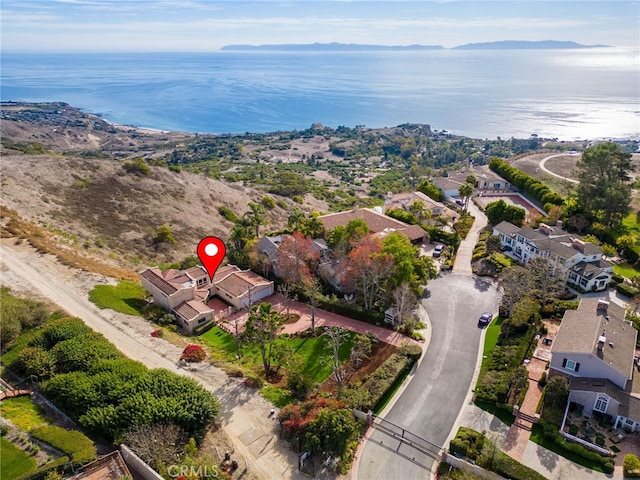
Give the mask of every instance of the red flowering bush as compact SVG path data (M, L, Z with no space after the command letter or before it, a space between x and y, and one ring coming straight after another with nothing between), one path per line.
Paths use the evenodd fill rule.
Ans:
M206 358L206 353L202 347L194 344L191 344L186 346L179 360L189 363L196 363L204 361Z
M162 337L163 333L161 329L156 329L158 330L153 330L150 334L153 338Z

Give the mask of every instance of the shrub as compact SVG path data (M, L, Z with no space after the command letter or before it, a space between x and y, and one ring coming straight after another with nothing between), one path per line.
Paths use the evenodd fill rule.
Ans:
M146 161L142 158L138 158L124 163L123 168L129 173L133 173L137 175L147 175L150 173L150 169Z
M270 210L276 207L275 201L271 196L265 195L264 197L263 195L261 202L264 207Z
M638 289L633 286L626 283L620 283L622 284L617 284L615 287L616 291L626 296L631 298L640 292Z
M627 454L624 458L623 463L623 467L624 477L635 478L640 478L640 459L636 455L632 454Z
M224 206L221 206L217 209L221 216L227 220L235 223L238 219L237 215L232 211L228 208Z
M543 388L546 386L547 382L547 373L548 372L544 371L541 376L538 382L538 385Z
M185 347L181 356L179 360L191 363L196 363L204 361L206 358L206 353L200 345L190 344Z
M304 202L303 198L302 197L298 195L294 195L292 198L293 201L299 204L303 204Z

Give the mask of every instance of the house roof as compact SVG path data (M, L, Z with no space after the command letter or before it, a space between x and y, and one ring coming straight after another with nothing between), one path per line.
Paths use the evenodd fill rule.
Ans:
M449 190L455 190L457 191L464 182L464 178L461 182L448 177L436 177L430 180L432 184L444 191Z
M396 232L402 233L412 240L417 240L426 236L426 232L420 226L413 226L372 210L357 208L353 210L320 216L319 219L323 223L325 230L331 230L341 225L346 227L350 221L356 219L361 219L366 223L370 231L375 234Z
M127 477L133 478L131 473L124 461L119 451L117 450L101 457L96 460L81 467L80 471L75 473L72 478L75 480L118 480Z
M187 320L192 320L196 318L201 314L212 312L214 311L205 304L201 302L193 300L182 303L174 309L176 313Z
M506 221L502 221L493 228L501 233L505 234L507 236L512 237L520 231L520 228Z
M219 280L214 282L217 287L226 291L237 298L241 298L247 295L250 288L270 285L272 282L249 270L245 271L241 271L239 270L232 272Z
M186 270L185 273L187 275L191 278L193 279L197 279L208 276L207 270L202 266L198 265L198 266L193 267Z
M623 390L609 380L598 378L574 377L569 377L569 389L572 391L585 391L601 393L605 394L614 399L619 403L618 414L636 421L640 421L640 399L633 395L630 390L630 382L627 383L627 388Z
M624 321L625 309L614 303L601 303L605 297L583 297L577 310L566 310L559 330L555 339L551 350L552 354L573 353L590 353L628 378L632 378L631 371L634 358L637 332L633 327ZM598 351L598 344L602 336L605 340L602 349ZM608 304L606 311L598 306Z
M178 291L179 287L171 283L164 278L159 268L155 267L150 267L141 272L140 276L144 278L157 288L163 293L169 296L173 294Z
M240 272L242 270L235 265L227 265L219 268L214 275L212 282L215 284L219 282L231 274L236 272Z
M263 253L270 259L275 261L277 258L277 253L279 246L280 241L280 237L269 237L265 236L261 237L256 245L257 250Z

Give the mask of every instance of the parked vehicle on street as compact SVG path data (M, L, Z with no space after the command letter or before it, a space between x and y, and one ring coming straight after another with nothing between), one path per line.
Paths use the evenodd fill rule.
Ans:
M478 321L478 325L481 327L487 326L491 321L493 317L493 314L489 312L486 312L482 313Z

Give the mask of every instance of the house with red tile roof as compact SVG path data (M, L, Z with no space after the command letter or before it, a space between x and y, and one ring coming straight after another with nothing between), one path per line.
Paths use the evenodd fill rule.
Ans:
M140 273L141 282L144 288L151 293L155 304L174 314L180 328L189 333L193 333L194 329L211 321L215 320L215 310L207 305L210 296L217 296L236 309L245 307L274 293L274 283L250 271L244 271L233 265L227 265L219 268L211 281L206 270L201 266L194 267L186 270L176 270L172 269L163 271L156 267L150 267Z
M367 225L372 234L380 234L387 235L393 232L397 232L406 236L414 244L421 243L426 240L428 236L425 230L418 226L414 225L410 225L370 209L362 208L357 208L347 211L329 214L318 217L323 224L326 231L332 230L341 225L346 227L351 220L363 220Z

